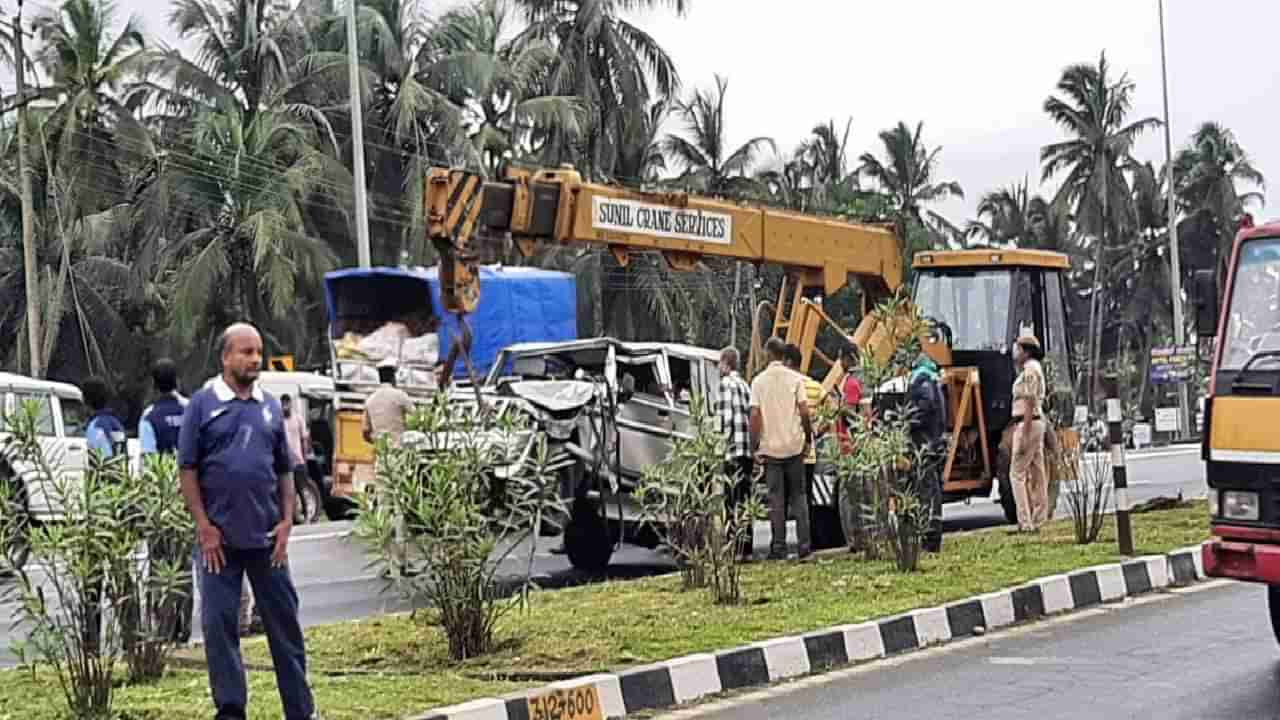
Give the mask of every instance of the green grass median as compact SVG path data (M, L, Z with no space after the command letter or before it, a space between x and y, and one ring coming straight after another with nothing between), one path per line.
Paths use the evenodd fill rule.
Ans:
M867 562L845 553L805 563L753 563L743 572L745 603L736 607L714 606L705 592L681 592L678 576L608 583L534 594L528 610L509 613L500 626L501 652L457 665L448 663L445 641L425 614L384 616L307 630L310 670L318 706L326 719L370 720L402 717L436 707L540 685L560 674L581 674L726 648L773 637L866 620L944 603L1074 569L1118 560L1113 523L1110 519L1098 543L1082 547L1073 543L1069 521L1052 522L1039 536L1011 536L1005 528L946 536L942 555L925 558L921 572L905 575L894 571L891 561ZM155 686L119 687L115 707L122 718L187 720L213 715L204 670L184 664ZM48 671L24 669L0 673L0 720L61 719L63 703L55 678ZM1203 501L1181 508L1133 516L1138 554L1157 554L1198 543L1207 537L1207 514ZM280 717L280 709L271 672L251 670L251 718ZM253 667L270 667L264 640L245 642L246 660Z

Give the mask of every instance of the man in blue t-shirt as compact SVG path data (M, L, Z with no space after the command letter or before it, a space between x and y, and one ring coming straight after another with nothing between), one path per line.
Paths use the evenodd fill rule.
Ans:
M163 453L176 455L182 419L188 400L178 392L177 367L171 359L163 358L156 361L152 369L152 380L156 395L152 403L144 409L137 428L142 454ZM185 642L190 639L194 599L192 575L166 599L174 618L173 639L178 642ZM151 547L152 557L158 560L189 562L191 555L191 541L187 541ZM194 571L194 563L188 566Z
M202 598L201 617L211 689L218 718L243 720L247 715L247 689L237 627L242 579L247 575L264 622L286 720L308 720L315 714L312 694L307 682L304 640L298 617L298 597L286 564L295 495L292 467L280 403L256 384L262 363L262 340L257 330L247 323L229 326L221 338L222 375L193 395L183 418L178 447L182 490L197 527L198 580Z
M111 394L107 384L102 378L94 376L86 379L80 387L85 401L92 413L85 429L85 437L88 448L99 453L104 459L112 457L118 448L122 452L126 441L124 424L107 408Z
M142 453L176 453L182 420L188 400L178 392L177 369L173 361L167 358L162 358L155 363L152 370L152 378L156 396L152 403L143 411L139 424L138 433Z
M105 379L95 376L85 379L81 385L81 393L92 414L85 428L86 447L104 459L110 458L118 451L123 453L126 441L125 426L107 407L111 399L111 394ZM101 601L104 580L99 576L91 576L87 579L86 605L83 621L87 647L96 651L99 646L101 631Z

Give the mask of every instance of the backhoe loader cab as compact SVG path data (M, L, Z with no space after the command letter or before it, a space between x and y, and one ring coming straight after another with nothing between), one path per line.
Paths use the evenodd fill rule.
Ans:
M977 250L923 252L915 255L913 301L919 313L939 331L947 346L929 351L943 368L953 423L944 478L944 497L949 501L989 495L994 477L1000 481L1002 505L1011 523L1017 514L1008 483L1007 457L1001 459L999 449L1010 420L1012 402L1011 389L1016 373L1012 358L1012 346L1019 336L1034 333L1044 348L1046 372L1051 389L1071 388L1070 345L1067 329L1063 273L1070 267L1067 256L1057 253L1031 250L985 249Z

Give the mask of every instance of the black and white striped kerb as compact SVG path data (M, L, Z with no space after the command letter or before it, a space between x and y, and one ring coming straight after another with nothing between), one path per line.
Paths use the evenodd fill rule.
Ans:
M1119 399L1111 398L1106 401L1109 429L1111 460L1113 471L1118 544L1120 553L1124 555L1134 555L1130 514L1131 508L1127 488L1127 473L1124 444L1122 407Z
M425 713L416 720L529 720L527 697L553 689L569 689L592 685L597 689L605 718L619 718L636 712L667 709L724 692L750 688L900 654L1050 616L1176 586L1186 585L1205 579L1199 546L1159 556L1147 556L1038 579L1020 586L955 602L941 607L926 608L878 620L826 628L803 635L778 638L718 652L697 654L615 673L591 675L500 698L482 699Z

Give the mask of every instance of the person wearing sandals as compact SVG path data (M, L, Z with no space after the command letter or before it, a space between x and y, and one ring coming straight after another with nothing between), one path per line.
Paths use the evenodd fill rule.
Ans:
M1043 415L1043 405L1046 392L1046 381L1040 360L1044 356L1038 339L1029 334L1018 338L1012 350L1014 363L1019 372L1013 386L1013 408L1011 423L1014 428L1010 476L1016 503L1019 532L1036 532L1049 518L1047 473L1044 444L1046 427Z

